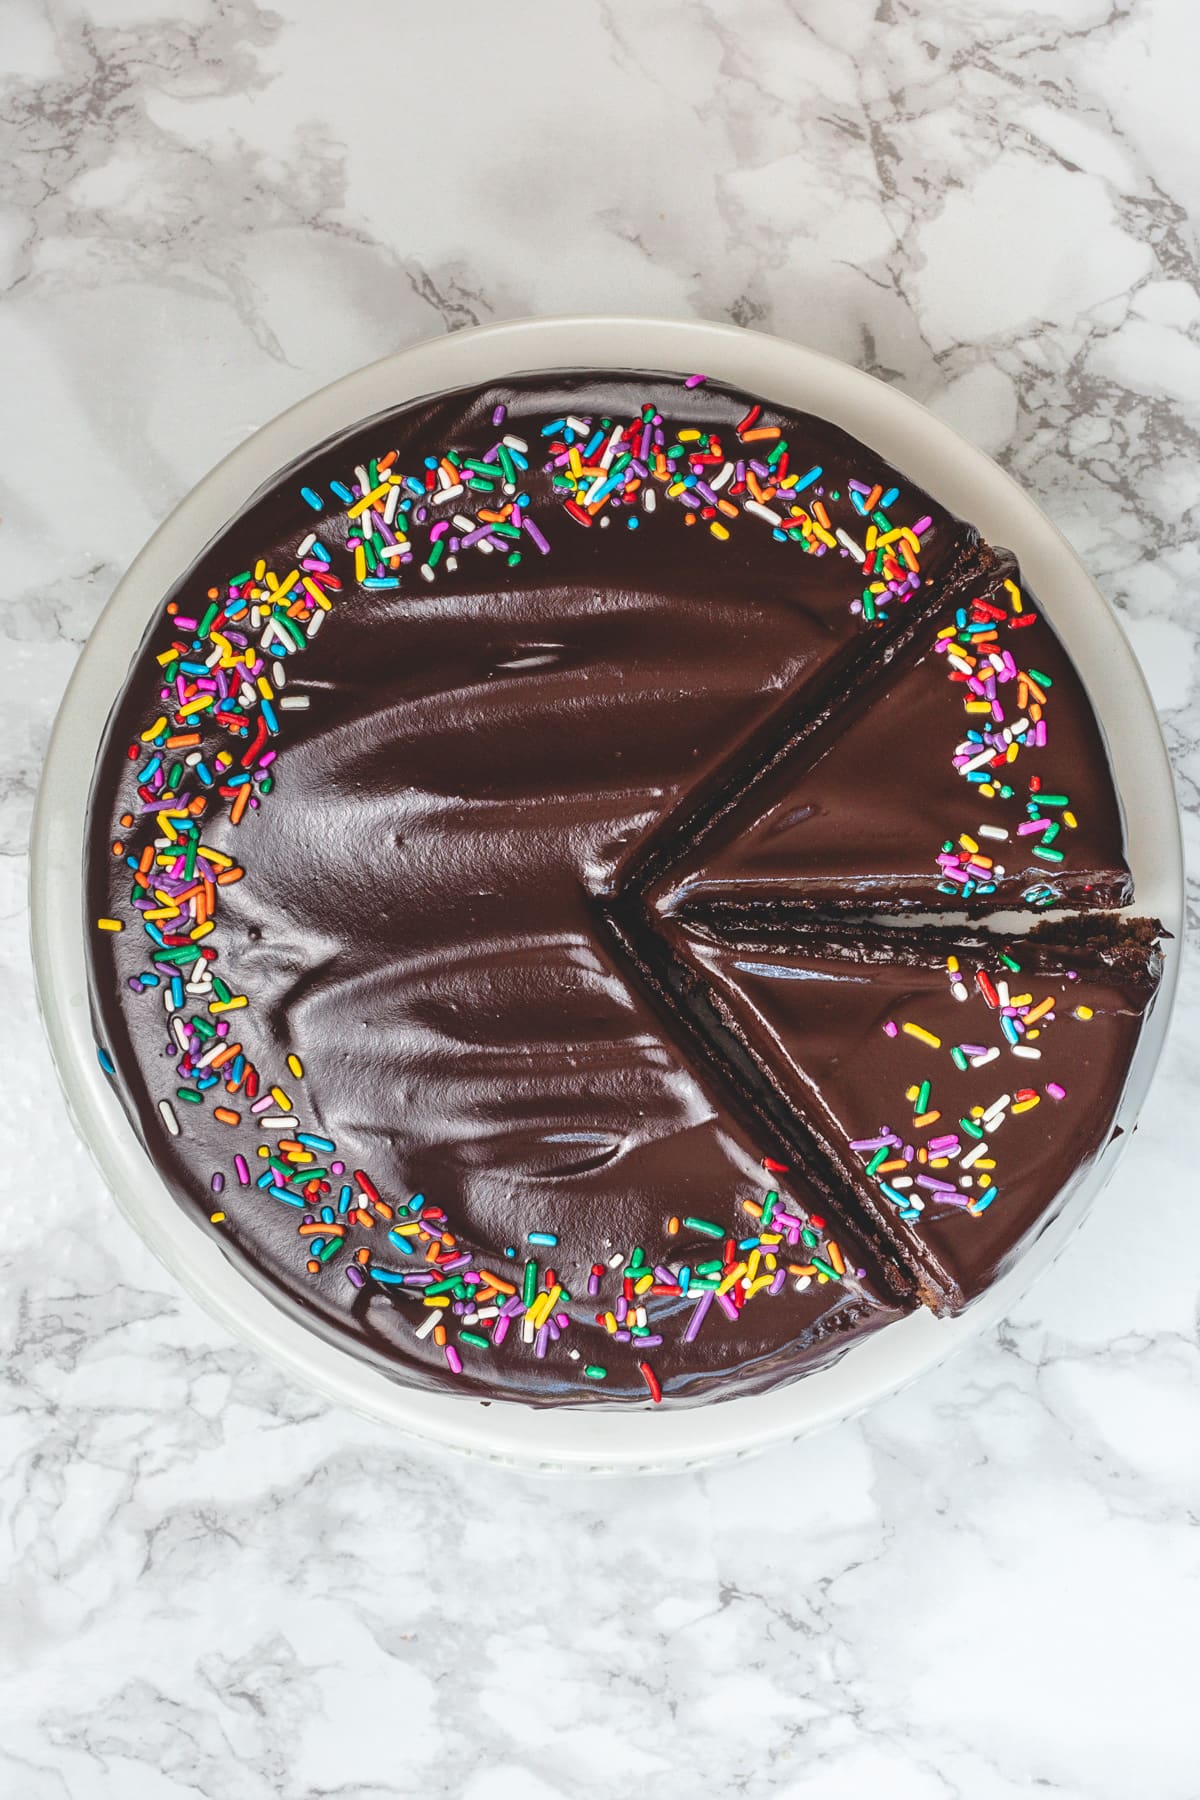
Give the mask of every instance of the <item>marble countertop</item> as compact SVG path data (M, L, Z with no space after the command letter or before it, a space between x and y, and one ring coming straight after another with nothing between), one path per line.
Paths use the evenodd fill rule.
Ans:
M1177 768L1190 847L1199 821L1196 484L1200 397L1195 11L1185 0L1064 0L1057 23L1019 0L786 0L379 8L339 12L315 0L272 11L241 0L6 0L0 135L0 350L6 421L1 453L0 1040L9 1077L0 1125L7 1204L0 1246L0 1793L12 1800L370 1800L417 1793L494 1800L704 1792L826 1800L1016 1800L1038 1785L1067 1800L1197 1800L1194 1622L1200 1610L1200 1211L1179 1120L1195 1103L1200 1034L1191 966L1164 1070L1118 1177L1059 1263L1002 1329L862 1420L749 1465L639 1483L537 1482L439 1457L332 1410L260 1363L185 1298L123 1223L71 1133L38 1032L27 951L25 844L42 750L65 682L97 612L146 535L208 467L265 419L334 376L425 335L518 314L613 310L732 320L805 341L896 382L1000 459L1053 515L1119 609L1151 682Z

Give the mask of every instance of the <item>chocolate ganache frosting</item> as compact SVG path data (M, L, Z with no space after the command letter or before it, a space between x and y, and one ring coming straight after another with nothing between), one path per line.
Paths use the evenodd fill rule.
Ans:
M373 419L310 452L255 495L163 599L109 720L93 784L85 856L91 999L101 1061L169 1189L272 1300L401 1381L531 1404L684 1404L762 1390L813 1369L920 1303L954 1311L1003 1268L1106 1139L1159 968L1153 928L1104 913L1132 895L1104 741L1078 675L1008 559L835 426L690 377L552 372L430 398ZM979 911L1014 905L1052 915L1026 949L986 933L867 923L854 913ZM1056 940L1053 908L1083 909Z

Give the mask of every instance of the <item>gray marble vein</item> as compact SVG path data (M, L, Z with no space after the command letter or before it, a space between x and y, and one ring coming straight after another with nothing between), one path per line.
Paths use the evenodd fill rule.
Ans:
M1196 974L1190 967L1169 1057L1125 1164L1070 1248L1000 1332L857 1423L746 1465L641 1484L540 1483L435 1456L313 1399L230 1339L181 1293L121 1221L69 1129L37 1027L26 947L25 846L41 754L67 676L103 600L150 530L214 461L287 404L355 366L428 334L523 313L614 310L729 319L800 339L894 381L995 455L1047 507L1117 605L1151 682L1175 761L1190 850L1200 832L1198 436L1200 432L1196 11L1186 0L938 0L721 0L335 8L316 0L5 0L0 65L1 550L0 1031L9 1071L0 1126L7 1207L0 1245L0 1789L3 1800L376 1800L399 1794L534 1800L631 1792L895 1800L1198 1800L1194 1623L1200 1611L1200 1215L1189 1128L1200 1064Z

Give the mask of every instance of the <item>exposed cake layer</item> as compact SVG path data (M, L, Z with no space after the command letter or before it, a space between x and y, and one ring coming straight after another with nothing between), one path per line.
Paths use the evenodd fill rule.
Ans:
M954 1310L982 1291L1054 1214L1073 1179L1107 1143L1144 1017L1157 989L1162 964L1150 922L1072 922L1057 946L1050 922L1037 937L1006 941L990 935L862 926L844 930L818 926L718 937L675 920L662 927L678 967L680 996L759 1102L802 1150L814 1146L904 1261L924 1273L924 1296L934 1306Z
M740 794L712 814L690 849L661 877L653 897L656 907L704 918L749 923L820 910L989 912L1017 908L1120 906L1132 896L1121 815L1102 732L1070 657L1021 580L1013 559L1003 554L996 568L964 589L827 715L809 722L772 758L748 772Z
M883 1274L798 1172L791 1188L761 1166L770 1154L616 963L593 908L664 820L694 816L780 708L820 707L895 645L974 550L974 535L834 427L664 377L562 375L417 403L316 451L257 496L166 598L113 714L93 788L87 858L93 1013L123 1101L176 1194L277 1300L407 1379L540 1403L705 1398L786 1380L893 1315ZM773 1185L785 1228L754 1225ZM703 1327L688 1327L711 1286Z

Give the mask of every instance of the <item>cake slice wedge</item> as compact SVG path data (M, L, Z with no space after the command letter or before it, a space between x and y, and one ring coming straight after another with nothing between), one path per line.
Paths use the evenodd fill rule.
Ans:
M1006 552L997 552L996 566L956 594L902 648L761 764L739 792L715 810L651 892L656 909L745 923L822 911L988 912L1067 905L1084 910L1125 905L1132 896L1121 810L1101 729L1075 666Z
M823 1161L885 1243L915 1272L922 1298L936 1310L955 1312L989 1285L1055 1214L1075 1179L1109 1141L1137 1040L1162 971L1154 924L1110 918L1043 923L1032 936L1010 940L980 932L856 925L851 931L825 925L723 936L673 919L662 926L677 996L764 1115L773 1118L802 1159Z

